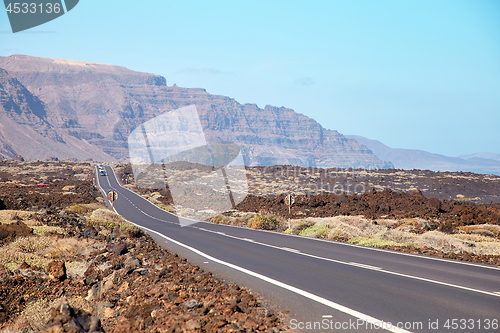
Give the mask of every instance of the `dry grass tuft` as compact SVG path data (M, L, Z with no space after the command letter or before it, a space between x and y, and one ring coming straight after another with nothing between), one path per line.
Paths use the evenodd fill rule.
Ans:
M30 236L32 237L20 237L8 245L10 247L18 251L26 253L35 253L40 251L50 246L53 241L51 237L43 236L36 237Z
M390 246L422 248L426 247L445 252L463 252L481 255L500 255L500 240L490 236L500 232L500 226L487 224L474 226L460 227L460 231L468 233L456 234L449 234L438 231L421 232L428 222L422 219L404 219L399 221L393 220L378 219L374 221L366 219L362 216L338 216L327 218L309 218L305 220L290 220L292 226L285 232L307 236L327 238L333 240L346 241L355 244L378 247Z
M130 223L121 216L111 211L111 210L100 208L94 211L93 211L88 222L89 225L94 226L100 226L112 230L118 229L121 233L127 234L133 236L137 236L141 234L141 230L136 226Z
M79 280L83 279L85 271L86 271L89 265L89 263L85 262L76 261L72 261L70 262L66 262L65 264L67 275L70 279L75 280Z
M98 209L106 207L102 204L98 203L93 203L91 204L78 204L67 207L66 210L70 212L89 215L94 211Z
M48 310L56 305L62 299L60 298L52 301L41 299L28 303L23 311L19 315L12 324L6 327L1 331L4 333L32 332L38 332L42 327L46 325L50 318L49 312Z
M17 210L0 210L0 223L5 224L9 224L14 223L18 221L18 219L22 220L26 225L30 226L39 225L39 222L30 218L33 216L33 212Z
M352 226L346 223L339 223L333 225L328 234L326 238L333 240L341 240L346 241L353 238L360 237L365 237L366 233L354 226Z
M51 245L45 249L42 253L45 257L58 260L70 260L79 255L88 255L93 249L93 245L97 242L91 239L87 240L80 240L73 238L65 238L59 239L55 238Z
M39 253L50 246L51 242L51 237L22 237L15 240L15 241L0 248L0 264L11 270L17 269L25 262L31 266L46 269L48 264L51 260L43 257Z
M485 234L493 236L497 236L500 235L500 226L498 225L486 224L483 224L479 225L474 225L462 226L458 227L459 230L466 233L481 234Z
M11 270L17 269L25 262L32 267L37 267L46 270L49 263L55 259L68 261L79 255L87 255L97 247L102 247L103 245L94 240L78 240L74 238L60 238L56 236L32 236L28 237L20 237L13 242L0 248L0 264Z
M292 234L298 235L302 232L301 231L310 227L311 227L316 224L316 222L311 220L300 220L300 221L293 223L291 227L288 232Z
M66 233L64 229L59 227L42 225L43 226L33 226L32 228L33 230L33 234L42 236L46 234L44 233L56 233L64 235Z

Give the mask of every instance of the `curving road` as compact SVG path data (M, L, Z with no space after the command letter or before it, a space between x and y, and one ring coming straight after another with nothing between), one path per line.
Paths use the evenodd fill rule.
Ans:
M106 166L107 176L95 175L101 190L106 193L112 189L118 192L118 199L114 204L114 209L126 219L142 227L160 244L221 277L257 292L282 310L289 310L289 326L301 332L372 332L376 331L407 332L500 332L500 269L496 267L407 254L330 241L202 222L181 227L182 218L160 209L140 196L120 185L112 169Z

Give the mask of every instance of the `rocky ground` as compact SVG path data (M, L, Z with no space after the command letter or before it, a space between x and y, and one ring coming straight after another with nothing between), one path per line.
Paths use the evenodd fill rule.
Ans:
M271 197L290 194L297 196L302 195L310 197L324 194L345 195L368 193L374 189L379 192L390 190L394 192L411 194L415 190L420 191L424 197L475 203L500 203L500 176L479 174L467 172L435 172L428 170L393 170L331 169L307 168L291 166L274 166L270 167L247 167L248 193L255 196L264 197ZM130 184L134 184L134 176L130 164L113 164L117 171L117 175ZM165 204L171 203L167 189L163 194Z
M270 332L286 331L283 314L276 312L262 300L245 289L222 281L199 267L191 265L184 259L159 247L151 238L99 204L100 194L92 185L91 164L46 162L30 163L0 162L0 202L2 206L0 213L0 325L2 332L70 332ZM47 186L36 185L43 180L50 182Z
M31 332L41 328L48 332L80 331L131 332L192 332L286 331L284 315L276 312L247 290L228 284L156 245L152 239L104 208L102 195L93 185L93 166L89 163L11 161L0 161L0 326L4 332ZM213 222L348 242L357 244L500 266L500 204L494 200L498 195L500 177L459 173L435 173L424 171L379 170L371 172L367 182L359 181L364 171L337 172L334 178L326 171L301 168L287 175L287 167L248 168L249 195L232 211L212 217ZM130 165L114 164L116 173L123 184L165 209L176 211L169 189L140 189L136 187ZM328 178L337 183L365 185L365 190L337 193L325 185ZM290 193L295 200L289 210L285 198ZM50 185L39 185L44 180Z
M294 202L290 210L291 218L316 217L327 217L343 215L362 215L369 219L390 218L388 219L420 218L430 221L428 229L452 232L461 226L485 224L493 224L500 225L500 204L476 204L471 202L451 200L440 200L435 198L427 199L421 192L416 190L411 193L394 192L390 190L379 192L373 190L359 195L343 195L337 196L329 194L324 194L310 197L302 195L294 197ZM289 211L283 194L278 196L270 197L247 196L237 207L239 211L255 212L287 218Z
M390 169L374 170L352 169L331 169L307 168L288 166L274 166L272 167L252 167L248 169L250 193L255 195L262 196L285 194L302 195L312 196L327 193L338 195L370 192L374 189L378 191L391 190L395 192L408 193L418 190L427 198L436 198L440 200L451 200L472 201L479 203L500 202L500 176L477 174L466 172L436 172L428 170L400 170Z
M247 169L249 193L237 206L235 210L210 218L212 222L291 233L415 253L483 263L500 265L500 204L497 200L500 193L500 177L467 173L445 173L415 170L410 171L396 170L325 170L310 168L294 168L287 166L253 167ZM169 190L140 189L135 186L132 171L129 165L121 164L116 167L117 173L128 186L165 209L182 212L182 208L174 206ZM285 197L290 193L295 201L289 209ZM349 184L350 191L338 191L333 184L341 184L346 190ZM356 194L354 189L364 189Z

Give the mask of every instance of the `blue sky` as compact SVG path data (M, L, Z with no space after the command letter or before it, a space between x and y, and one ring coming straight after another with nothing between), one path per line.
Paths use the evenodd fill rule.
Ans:
M80 60L120 65L134 70L155 73L166 77L168 85L205 88L210 93L230 96L241 103L255 103L260 107L267 105L284 106L314 118L326 128L379 140L392 147L419 149L452 156L483 151L500 153L500 1L494 0L340 1L167 1L82 0L72 11L57 19L24 32L12 34L5 11L0 14L0 55L5 56L17 53L45 57Z

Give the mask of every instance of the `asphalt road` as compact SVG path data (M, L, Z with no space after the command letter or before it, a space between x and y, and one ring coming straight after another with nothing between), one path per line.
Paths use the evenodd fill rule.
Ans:
M140 196L120 185L112 169L106 166L107 176L96 176L103 191L115 190L119 194L113 208L126 219L144 228L158 243L223 278L257 292L281 310L289 310L289 325L301 332L375 332L382 331L405 332L500 332L500 269L495 267L407 254L329 241L236 227L199 222L185 226L181 218L158 208Z

